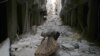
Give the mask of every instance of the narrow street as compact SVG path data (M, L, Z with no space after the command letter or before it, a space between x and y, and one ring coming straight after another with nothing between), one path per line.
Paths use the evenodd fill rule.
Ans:
M52 11L48 11L47 9L48 13L50 12L51 13L46 16L47 20L44 22L45 23L41 25L36 27L34 25L32 31L35 31L35 33L29 33L19 36L23 39L19 39L21 40L15 42L15 43L11 45L11 55L14 56L34 56L35 51L40 43L43 37L41 36L41 32L56 31L60 32L61 35L60 36L58 40L59 45L60 47L54 56L100 56L100 48L96 46L92 43L87 42L86 40L80 39L81 37L82 36L78 33L77 33L71 29L71 27L63 25L60 17L59 16L59 15L54 14L57 13L57 12L53 10ZM58 9L59 10L62 8Z
M23 35L24 36L20 36L23 38L13 44L12 43L11 48L12 52L11 50L12 55L19 56L34 56L35 51L37 47L40 43L43 37L40 36L41 32L46 32L55 30L60 32L61 35L60 36L58 40L58 42L60 46L60 48L57 53L56 56L99 56L100 54L100 48L95 46L95 45L93 46L89 45L94 43L90 43L85 40L77 40L81 37L80 34L74 32L70 27L62 25L61 21L59 17L60 16L55 15L51 15L50 17L48 16L47 18L49 19L42 25L37 27L37 29L36 34L31 34L31 33Z

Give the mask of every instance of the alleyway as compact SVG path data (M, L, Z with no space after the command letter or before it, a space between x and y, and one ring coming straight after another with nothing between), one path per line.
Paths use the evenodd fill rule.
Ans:
M42 25L37 27L37 29L36 34L31 34L31 33L23 35L24 36L20 36L23 38L11 45L12 55L19 56L34 56L34 53L38 45L40 44L41 40L43 37L40 36L41 32L53 31L54 30L59 31L61 34L58 40L58 42L60 46L60 48L57 53L56 56L99 56L100 54L100 48L98 47L89 45L89 44L93 44L94 43L89 43L85 40L79 40L78 42L78 40L80 37L81 36L77 33L73 32L73 31L70 27L62 25L61 21L59 17L60 16L54 15L52 15L47 17L49 19Z
M100 56L100 48L95 46L95 45L92 44L94 43L90 43L85 40L81 39L82 40L79 40L81 36L81 35L75 32L68 26L63 25L61 19L58 14L54 14L57 12L55 12L53 7L53 10L52 11L48 11L49 15L48 13L47 19L44 23L44 24L41 25L36 27L34 25L32 31L36 32L34 33L28 33L19 37L23 38L11 45L11 55L14 56L34 56L34 53L37 47L40 43L42 38L44 37L40 36L41 32L55 31L59 31L61 35L60 36L58 40L59 46L60 44L60 49L58 51L55 56ZM49 6L50 8L50 3ZM48 9L50 10L49 7ZM54 4L52 5L54 6ZM92 45L94 46L91 46Z

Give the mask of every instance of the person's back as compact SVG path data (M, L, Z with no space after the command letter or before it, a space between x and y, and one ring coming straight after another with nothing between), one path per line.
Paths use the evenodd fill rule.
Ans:
M36 51L35 54L35 56L48 56L56 52L56 51L58 47L57 40L57 38L56 40L54 35L58 35L57 34L52 33L54 34L50 33L47 37L45 35L45 37L42 41L40 45ZM58 38L60 36L56 37ZM51 36L50 37L50 35L51 35Z

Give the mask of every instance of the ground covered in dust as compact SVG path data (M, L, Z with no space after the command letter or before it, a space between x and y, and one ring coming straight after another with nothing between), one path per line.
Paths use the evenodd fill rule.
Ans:
M0 43L0 56L9 56L9 54L10 42L9 38L8 38L2 43Z
M56 55L54 56L100 56L100 48L95 46L94 44L93 46L93 43L90 43L85 40L79 40L81 41L77 40L80 38L80 34L77 33L73 31L70 27L63 25L62 24L62 23L59 16L55 15L49 15L51 16L47 16L47 20L43 25L39 26L38 25L36 29L35 25L32 31L35 31L35 33L28 33L21 36L23 38L11 45L11 54L15 56L34 56L34 53L36 49L40 43L42 38L44 37L40 36L41 32L55 31L59 31L61 35L60 36L58 40L59 45L60 47L56 53ZM90 45L92 44L92 46Z

